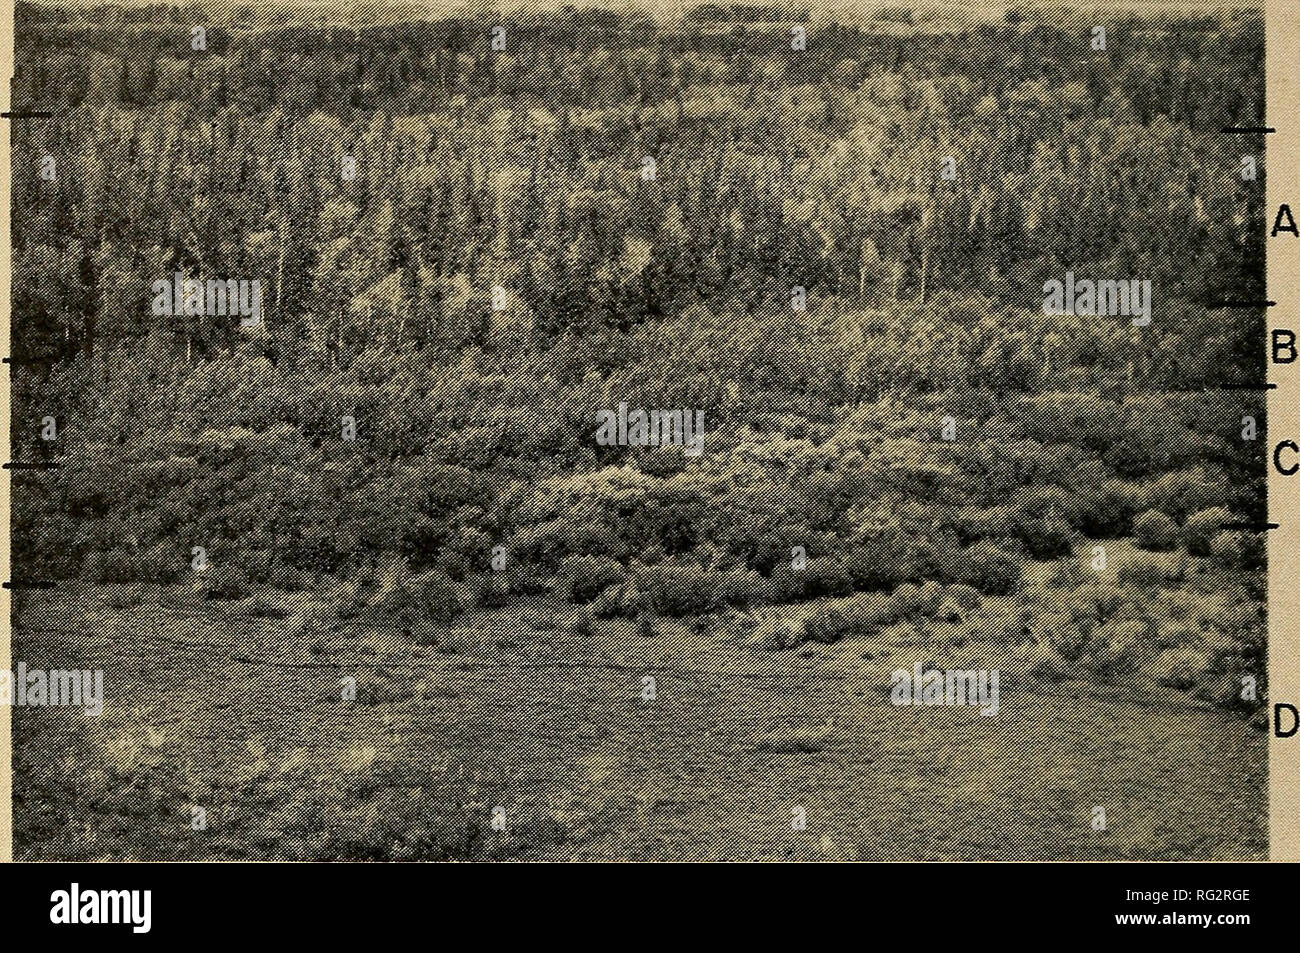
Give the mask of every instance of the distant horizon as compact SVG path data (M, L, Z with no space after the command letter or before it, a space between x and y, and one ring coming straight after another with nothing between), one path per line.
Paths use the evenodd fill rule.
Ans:
M439 14L476 10L560 9L564 8L654 12L666 9L692 10L710 6L729 9L786 7L820 14L837 13L874 14L887 11L909 11L937 19L947 18L962 19L1015 10L1028 14L1054 12L1082 12L1104 7L1117 13L1181 11L1203 13L1262 10L1263 1L1251 4L1198 0L1086 0L1082 2L980 2L964 4L959 8L936 2L890 2L856 3L851 0L803 0L791 3L754 2L750 3L716 2L709 0L505 0L457 0L451 3L440 0L365 0L338 11L342 13L352 13L369 8L417 8ZM16 0L16 5L56 8L131 8L160 6L182 8L212 5L204 0L47 0ZM231 9L243 6L305 8L339 7L326 0L264 0L255 5L245 0L225 0L219 8Z
M57 11L119 10L128 13L153 7L202 12L210 25L229 25L237 11L244 12L235 28L258 29L302 25L318 29L325 27L392 26L497 15L514 18L552 15L567 9L650 17L662 25L679 25L690 13L703 7L738 8L785 8L803 15L787 20L700 20L698 26L711 30L771 23L799 22L814 27L830 24L867 28L883 34L902 35L967 30L986 23L1004 24L1012 10L1022 14L1021 22L1066 24L1072 19L1104 14L1111 20L1124 17L1217 16L1224 19L1240 13L1263 12L1263 6L1193 0L1120 0L1103 4L1097 0L1061 3L978 2L955 7L938 3L874 2L867 5L846 0L812 0L790 3L714 3L707 0L438 0L367 0L343 8L320 0L271 0L255 4L246 0L225 0L216 6L203 0L15 0L35 9ZM915 20L906 22L882 14L915 14ZM133 27L149 26L160 20L128 20ZM71 21L92 26L74 15Z

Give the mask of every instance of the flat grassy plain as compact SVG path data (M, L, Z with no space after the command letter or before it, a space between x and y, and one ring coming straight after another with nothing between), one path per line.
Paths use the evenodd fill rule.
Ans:
M756 644L737 616L720 616L703 626L658 619L652 635L623 619L595 620L589 632L570 623L580 610L548 595L466 615L429 646L372 622L323 622L322 599L307 592L286 597L287 618L258 618L252 602L209 601L177 586L128 595L125 587L85 586L34 595L24 610L13 654L34 666L104 669L106 707L98 719L74 709L15 709L15 851L22 859L1066 859L1248 859L1265 857L1267 741L1260 725L1170 688L1047 680L1027 674L1039 645L981 638L978 620L963 622L969 639L901 639L895 630L775 653ZM985 718L973 707L895 708L888 698L889 672L919 659L991 664L1003 671L999 714ZM357 701L342 700L346 677L357 679ZM506 831L492 830L493 808L505 808ZM1106 811L1106 831L1090 826L1097 804ZM807 830L794 830L794 808L806 809ZM642 699L646 675L655 680L655 700ZM206 812L206 830L194 829L195 806Z

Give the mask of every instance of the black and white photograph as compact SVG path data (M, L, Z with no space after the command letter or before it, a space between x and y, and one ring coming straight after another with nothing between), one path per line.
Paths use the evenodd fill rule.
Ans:
M14 861L1267 861L1271 753L1289 724L1268 683L1270 483L1300 468L1300 448L1265 420L1273 364L1296 360L1296 334L1272 330L1265 258L1300 228L1265 192L1269 132L1263 7L1161 2L1089 5L704 2L36 2L17 0L7 124L9 184L9 649L0 684L9 730ZM49 918L76 924L82 895L72 883Z

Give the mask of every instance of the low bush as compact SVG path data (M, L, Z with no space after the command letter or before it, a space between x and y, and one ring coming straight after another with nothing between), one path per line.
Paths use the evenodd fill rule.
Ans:
M308 587L308 581L304 574L288 565L281 563L273 567L267 576L267 583L274 588L287 592L298 592Z
M973 587L985 595L1007 595L1021 579L1021 568L1015 557L991 543L981 541L965 551L970 563L966 576L961 581Z
M1080 663L1098 681L1107 683L1136 670L1148 647L1147 630L1143 624L1134 620L1117 620L1098 627L1092 634Z
M1050 620L1038 619L1034 626L1046 636L1048 646L1068 662L1074 662L1080 659L1088 645L1089 637L1088 629L1076 621L1065 616L1054 615Z
M424 617L439 625L447 625L464 612L464 607L454 586L446 576L435 571L423 575L412 580L412 591L415 606Z
M1228 531L1216 533L1210 540L1208 545L1209 555L1216 563L1225 568L1237 570L1245 567L1247 556L1247 550L1244 533Z
M501 608L508 604L511 593L511 588L508 580L498 575L494 574L477 577L471 585L474 604L481 608Z
M141 554L141 579L145 581L166 585L177 582L189 567L189 562L178 550L165 543L160 543Z
M570 557L562 562L558 575L559 589L564 598L571 603L585 604L597 598L606 588L625 582L626 572L617 561L603 556L585 555Z
M1016 535L1023 545L1028 555L1035 560L1053 560L1073 554L1073 545L1069 525L1062 519L1026 519L1019 523L1016 530Z
M644 606L657 614L676 617L702 614L716 610L722 602L715 578L697 566L661 565L639 569L635 576L635 582Z
M893 602L896 609L903 617L925 617L932 616L943 601L945 587L935 582L928 582L919 586L910 583L899 586L892 595Z
M1232 512L1222 506L1201 510L1189 516L1182 530L1183 544L1192 556L1207 557L1211 555L1211 540L1222 531L1222 525L1235 521Z
M584 638L591 637L594 633L591 614L585 609L579 612L570 625L570 630L573 634Z
M977 607L981 601L981 596L978 590L971 586L963 584L955 584L945 589L945 598L954 602L963 610L971 609Z
M1129 535L1132 530L1133 519L1139 508L1139 496L1129 485L1111 481L1084 490L1079 496L1078 528L1090 538L1115 538Z
M636 614L635 607L627 597L626 587L622 586L611 587L598 595L589 605L589 611L594 618L605 619L616 618L625 615L633 618Z
M1142 589L1151 590L1158 588L1166 583L1167 572L1164 564L1157 560L1147 560L1135 559L1124 563L1117 570L1117 581L1123 585L1134 586Z
M785 651L796 647L804 642L804 632L784 623L764 625L757 630L756 639L759 646L768 651Z
M819 611L804 621L803 632L806 640L829 644L851 635L868 634L872 628L863 621L832 608L828 608Z
M135 555L117 547L104 552L92 552L86 559L83 569L83 575L91 581L106 584L125 584L139 581L144 576L142 563Z
M1147 510L1133 520L1133 534L1136 545L1143 549L1162 551L1174 548L1178 541L1178 527L1172 519L1158 510Z
M239 566L219 565L209 566L199 574L198 583L205 598L215 600L234 600L246 598L251 594L247 573Z
M860 541L851 547L844 558L844 565L855 589L862 591L888 591L909 578L910 559L908 551L901 541L890 538Z
M825 597L836 597L850 594L854 589L854 580L847 569L836 560L828 558L810 559L803 569L794 569L787 565L779 565L772 573L770 584L772 602L785 603Z
M1212 660L1208 653L1186 646L1168 649L1160 654L1153 664L1151 671L1158 684L1188 692L1209 674Z

